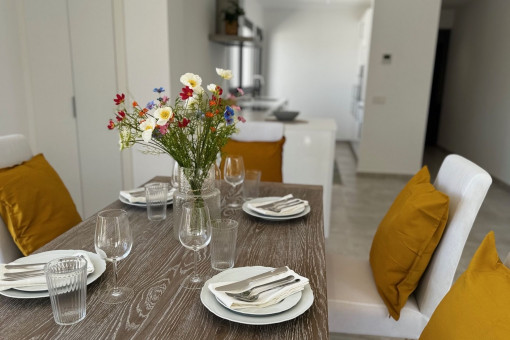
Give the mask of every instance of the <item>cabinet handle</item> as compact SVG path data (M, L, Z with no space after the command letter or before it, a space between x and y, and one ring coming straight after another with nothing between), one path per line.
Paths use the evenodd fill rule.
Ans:
M76 104L75 96L72 96L72 107L73 117L75 118L77 117Z

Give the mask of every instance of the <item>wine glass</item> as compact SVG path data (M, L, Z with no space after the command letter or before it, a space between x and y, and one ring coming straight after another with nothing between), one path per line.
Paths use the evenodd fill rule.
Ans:
M183 287L187 289L198 289L202 288L205 281L205 277L198 274L197 271L197 262L198 250L207 246L211 239L212 231L210 223L208 223L210 220L209 212L208 208L201 199L195 201L187 202L182 205L181 219L179 229L179 239L182 245L187 248L194 251L194 269L192 274L185 278L181 285Z
M113 288L109 288L102 294L101 301L108 304L114 304L123 302L133 297L133 289L126 287L117 287L117 261L124 259L130 252L132 248L133 240L128 218L126 211L119 209L100 211L97 217L94 242L96 252L99 256L107 261L112 262L114 274Z
M227 206L233 208L237 208L241 205L236 198L236 186L243 183L245 175L245 171L244 166L243 157L239 155L227 155L225 160L224 171L224 178L226 182L230 184L233 188L233 196L230 203L227 204Z

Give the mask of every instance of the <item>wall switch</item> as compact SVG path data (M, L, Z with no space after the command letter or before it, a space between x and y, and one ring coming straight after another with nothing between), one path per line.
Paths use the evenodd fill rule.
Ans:
M386 102L386 97L382 96L376 96L372 97L372 103L375 104L385 104Z

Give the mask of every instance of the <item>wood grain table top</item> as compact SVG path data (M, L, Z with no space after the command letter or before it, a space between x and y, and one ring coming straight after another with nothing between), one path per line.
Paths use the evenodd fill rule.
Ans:
M54 322L49 298L27 299L17 299L0 296L0 339L244 339L328 339L328 325L325 250L323 219L322 188L317 186L269 183L261 183L260 196L282 196L291 192L294 196L310 201L311 211L307 216L292 220L272 222L252 217L240 210L223 210L223 216L239 221L235 267L254 266L281 267L285 265L309 279L314 296L314 302L308 310L296 318L282 323L267 325L246 325L225 320L213 314L200 301L200 290L187 290L180 287L180 283L193 269L193 253L185 249L173 236L172 206L169 207L167 219L163 221L148 221L145 208L130 206L116 201L104 209L122 208L128 212L134 240L132 251L127 258L119 262L119 285L134 288L134 298L126 303L115 305L102 304L98 293L112 282L112 265L108 262L106 271L102 277L89 285L87 291L87 317L79 323L69 326L59 326ZM94 252L94 235L96 214L38 250L38 252L56 249L79 249ZM207 248L200 252L199 271L213 276L217 273L211 267ZM166 177L155 178L169 181Z

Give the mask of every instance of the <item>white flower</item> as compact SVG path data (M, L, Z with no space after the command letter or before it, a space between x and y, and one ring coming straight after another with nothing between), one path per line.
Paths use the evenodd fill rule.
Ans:
M200 86L196 86L194 89L194 91L195 93L200 94L204 92L204 89Z
M194 90L200 93L204 91L201 87L202 80L200 76L192 73L186 73L180 77L180 80L183 85L188 86ZM201 91L198 90L201 89Z
M173 116L174 114L171 108L169 107L162 107L157 109L154 113L154 117L158 119L157 124L161 126L166 124Z
M154 130L156 124L156 120L155 119L151 117L144 121L140 124L140 130L142 130L142 137L145 142L149 142L151 139L153 130Z
M216 90L217 85L212 83L212 84L207 85L207 88L209 91L214 93Z
M229 80L232 78L232 71L230 70L218 68L216 68L216 73L224 79Z

